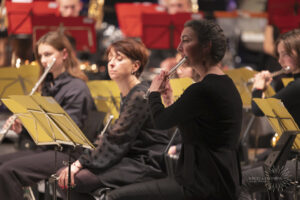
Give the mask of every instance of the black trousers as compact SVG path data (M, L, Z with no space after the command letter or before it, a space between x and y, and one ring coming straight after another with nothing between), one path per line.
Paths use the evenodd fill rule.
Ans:
M42 180L47 179L53 174L60 168L64 166L63 161L67 161L69 157L67 153L57 152L57 161L55 164L55 151L51 150L46 151L32 150L28 150L9 154L1 155L0 158L0 198L10 200L18 200L23 199L23 187L33 185Z
M174 179L170 178L164 178L166 179L161 179L147 182L143 183L134 184L122 187L114 190L110 192L107 196L107 200L142 200L140 199L147 200L184 200L184 194L183 189Z
M87 169L82 169L74 176L75 187L71 189L70 198L72 200L93 200L95 199L92 194L92 192L100 188L105 188L105 187L101 182L97 175L91 172ZM60 193L61 192L63 199L67 199L67 189L63 190L59 188ZM61 168L58 173L59 175L60 171L64 169L65 168Z

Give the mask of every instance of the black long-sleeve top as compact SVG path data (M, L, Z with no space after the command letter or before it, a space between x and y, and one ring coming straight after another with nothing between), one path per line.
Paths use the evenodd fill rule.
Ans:
M152 120L151 119L150 109L144 96L149 86L147 82L142 82L131 89L127 96L122 98L120 113L119 117L114 124L109 127L96 149L92 151L88 150L78 159L85 169L87 168L97 174L102 173L106 170L116 165L123 165L121 170L126 171L126 166L129 168L145 168L148 172L144 172L146 175L150 171L148 166L151 166L153 171L153 177L155 177L155 173L161 173L159 160L155 157L162 153L163 153L165 147L168 142L168 138L165 133L154 129ZM133 183L136 179L132 177L126 177L126 179L132 179L132 181L127 181ZM128 160L124 164L120 163L124 160ZM134 174L140 176L145 176L142 174ZM130 171L135 171L134 169ZM143 169L138 170L143 171Z
M294 81L290 82L287 86L276 93L273 97L273 98L277 98L281 100L286 108L292 116L296 122L299 127L300 125L300 100L299 102L300 96L300 74L294 74L293 77L294 77ZM253 100L252 99L252 104L251 108L253 113L257 116L264 116L264 114ZM263 92L262 90L253 90L252 94L252 98L262 98Z
M166 109L161 102L160 96L158 92L152 92L149 97L149 100L156 127L162 129L170 128L177 125L181 131L182 141L182 146L176 171L176 181L183 186L186 197L194 199L236 199L239 192L240 178L240 168L237 153L237 145L241 129L242 117L242 102L239 94L232 80L226 75L222 75L208 74L201 82L195 83L188 87L179 99Z
M42 91L42 96L52 96L60 105L70 116L78 126L78 127L82 129L90 111L95 109L95 105L89 90L85 82L80 79L71 76L68 72L64 72L54 79L53 79L49 73L43 84Z

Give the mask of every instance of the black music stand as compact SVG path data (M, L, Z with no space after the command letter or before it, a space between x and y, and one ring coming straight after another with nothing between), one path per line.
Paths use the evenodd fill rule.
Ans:
M291 151L292 153L292 148L294 141L296 137L300 132L300 131L287 131L282 134L282 135L273 149L271 153L268 157L264 163L264 168L265 174L269 174L272 170L276 169L277 170L283 170L284 165L285 166L286 162L290 157ZM294 185L294 190L295 200L297 200L297 196L298 174L297 172L298 168L298 153L296 156L296 173ZM271 199L278 199L279 195L279 191L275 190L272 193L269 189L269 194ZM270 182L273 177L276 182L276 177L274 177L270 176L269 178ZM275 174L275 176L278 176L282 174L280 174ZM270 186L271 184L269 181L268 185ZM285 183L288 184L290 183Z
M277 200L279 197L279 192L278 188L271 188L280 181L285 181L282 172L284 166L289 157L291 151L292 145L295 149L299 149L300 143L300 139L298 135L300 131L299 127L285 107L283 103L279 99L271 98L265 99L253 98L255 102L264 113L274 130L279 134L280 138L273 151L269 156L265 162L264 165L265 174L267 179L266 185L268 189L269 193L271 199ZM296 161L296 170L295 191L295 199L297 199L296 195L297 187L297 170L298 166ZM279 184L288 184L288 183L283 182ZM284 185L281 188L286 186Z

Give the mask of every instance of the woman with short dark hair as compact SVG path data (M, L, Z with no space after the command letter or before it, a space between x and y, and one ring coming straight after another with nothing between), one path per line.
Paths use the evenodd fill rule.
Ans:
M81 199L94 199L90 193L99 188L110 188L114 189L125 185L166 177L160 166L160 156L163 152L168 140L167 135L160 131L154 129L153 122L150 116L150 109L144 97L149 87L148 82L141 82L138 78L142 72L148 60L148 51L144 45L140 42L132 39L124 39L113 43L107 50L108 64L108 71L111 79L117 83L121 93L121 105L119 118L109 128L101 139L97 141L97 148L91 151L87 151L76 161L71 166L71 184L74 186L71 191L72 200ZM61 188L67 188L68 178L68 167L60 170L58 183Z

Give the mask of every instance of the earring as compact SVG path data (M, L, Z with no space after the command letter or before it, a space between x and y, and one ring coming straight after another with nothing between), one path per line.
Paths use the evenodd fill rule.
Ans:
M130 73L133 75L135 75L135 72L133 71Z

